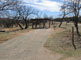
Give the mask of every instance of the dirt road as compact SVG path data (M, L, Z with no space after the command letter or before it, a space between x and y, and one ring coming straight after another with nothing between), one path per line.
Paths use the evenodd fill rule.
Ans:
M46 55L44 58L45 53L44 55L45 52L41 50L43 47L43 45L48 38L49 34L50 36L51 29L37 29L39 30L35 30L28 33L22 36L17 37L2 44L0 44L0 60L41 60L41 57L37 55L41 55L42 57L42 59L46 60L49 55L50 56L52 55L47 54L47 53L46 51ZM49 59L50 60L53 60L51 59L50 58L52 57L49 57ZM43 55L40 54L42 51ZM45 58L46 56L46 59Z

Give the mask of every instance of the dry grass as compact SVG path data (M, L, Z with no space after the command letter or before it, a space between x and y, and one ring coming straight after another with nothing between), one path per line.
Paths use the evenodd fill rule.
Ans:
M76 32L75 35L75 43L77 47L77 50L74 50L72 43L71 39L72 41L71 34L72 36L71 31L71 26L74 26L71 24L70 26L70 24L66 26L64 22L64 26L63 24L61 29L62 29L64 30L60 32L55 34L55 30L54 32L52 32L51 36L46 42L44 46L46 48L50 50L54 53L56 53L63 54L63 58L70 57L77 57L81 56L81 44L79 44ZM80 26L79 25L79 27L80 27ZM60 30L59 29L59 31L60 31Z
M21 30L18 28L7 28L3 30L7 31L5 32L0 32L0 43L2 43L16 37L22 35L22 34L26 34L28 32L32 30L33 29Z

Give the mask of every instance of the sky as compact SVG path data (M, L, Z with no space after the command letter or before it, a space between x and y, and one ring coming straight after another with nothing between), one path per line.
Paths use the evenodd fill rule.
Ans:
M24 0L25 4L28 6L30 6L36 9L37 9L45 14L47 14L49 16L53 16L54 18L59 17L60 13L61 15L60 8L63 3L63 0Z

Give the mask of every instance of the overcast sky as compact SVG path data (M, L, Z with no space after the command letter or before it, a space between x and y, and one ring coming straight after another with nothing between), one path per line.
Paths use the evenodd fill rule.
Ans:
M50 16L58 17L58 16L61 12L60 11L60 7L62 4L63 0L24 0L24 2L28 5L33 7L49 15Z

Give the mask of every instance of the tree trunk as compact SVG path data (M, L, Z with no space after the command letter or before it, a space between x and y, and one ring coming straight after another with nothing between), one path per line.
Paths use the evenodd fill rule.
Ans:
M32 29L34 29L34 23L32 21Z
M80 34L78 26L78 18L76 17L74 21L74 26L75 24L76 31L79 37L80 35Z
M39 28L41 28L41 23L39 23Z
M61 26L63 22L64 21L61 21L59 27L61 27Z
M18 20L16 22L18 26L19 26L22 31L23 29L23 28L20 24Z
M17 23L21 29L22 31L23 29L23 27L18 23Z
M59 28L60 28L63 22L64 17L63 17L60 22Z
M49 29L50 27L50 20L49 22Z
M62 19L61 20L59 27L61 27L62 24L65 17L65 13L64 11L64 15Z
M45 28L45 22L43 22L43 28Z
M29 28L28 27L28 23L27 20L23 20L25 21L25 29Z
M35 23L35 28L37 28L37 23Z
M80 35L78 25L78 23L76 21L75 24L76 31L78 35L79 37Z
M52 26L54 21L55 20L52 20Z

